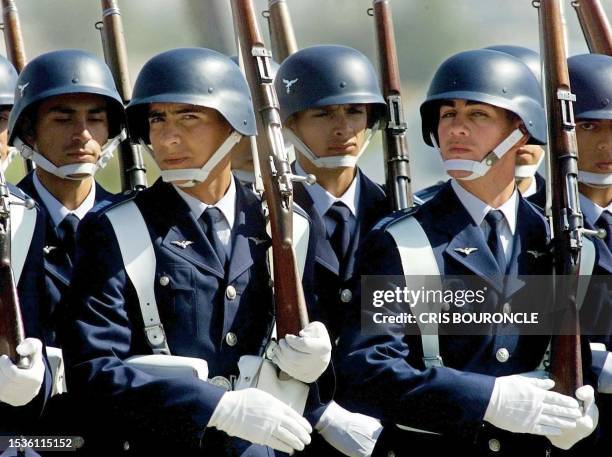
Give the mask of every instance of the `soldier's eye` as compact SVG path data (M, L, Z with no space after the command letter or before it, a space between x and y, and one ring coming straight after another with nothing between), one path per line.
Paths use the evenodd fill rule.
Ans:
M585 131L591 131L595 129L596 128L596 124L595 123L587 122L582 122L584 123L579 123L580 130L581 129Z

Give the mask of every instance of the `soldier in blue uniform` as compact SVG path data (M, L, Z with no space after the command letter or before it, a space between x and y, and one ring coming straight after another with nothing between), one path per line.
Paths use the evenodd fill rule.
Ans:
M294 145L296 157L293 167L298 175L315 175L317 182L311 185L295 183L295 200L308 214L313 222L313 235L318 239L314 269L305 273L304 280L305 291L314 296L311 314L327 326L334 342L337 338L357 281L354 275L356 254L363 240L375 223L390 211L388 202L382 188L367 177L357 166L357 162L376 130L385 106L374 68L363 54L349 47L334 45L324 45L305 48L289 56L281 65L274 81L280 104L285 139ZM353 438L337 447L350 455L369 455L382 426L376 420L342 410L335 405L327 411L332 415L334 408L338 408L338 415L345 414L347 423L354 422ZM313 449L311 453L331 453L332 449L322 450Z
M310 440L311 425L296 411L260 389L231 390L241 356L263 354L273 329L273 307L266 253L271 243L259 199L231 175L229 151L243 136L255 135L255 122L248 86L238 67L226 56L204 48L183 48L161 53L147 62L139 74L127 113L131 134L150 148L161 170L161 179L148 189L123 199L89 216L80 229L76 271L67 301L68 314L63 329L69 389L78 394L88 413L114 418L111 428L102 433L125 438L132 453L148 455L164 451L184 455L274 455L273 449L288 452L302 449ZM326 370L331 357L331 342L323 324L312 321L299 334L281 339L271 357L282 370L298 380L311 384ZM144 354L163 355L168 353L207 362L209 382L192 376L168 377L136 367L126 359ZM310 392L319 396L319 404L326 394L313 383ZM137 258L150 259L134 269ZM133 256L127 252L144 242ZM124 214L126 223L116 222Z
M602 346L593 351L593 356L602 360L604 365L599 381L599 390L612 394L612 378L608 375L612 369L612 359L607 351L612 350L612 292L610 278L612 271L612 127L612 57L595 54L576 55L568 59L568 66L571 88L577 99L574 107L579 155L578 163L579 173L580 206L584 217L584 226L588 229L602 229L606 231L605 239L592 238L596 250L595 266L582 312L586 319L596 321L595 335L591 339ZM601 438L596 447L602 455L610 449L612 424L612 400L609 395L601 396Z
M78 50L60 50L41 55L29 62L20 75L17 84L15 105L9 119L9 144L20 150L22 156L30 158L37 167L17 185L44 209L48 215L44 245L39 255L44 259L49 307L42 316L45 324L45 341L47 345L60 347L56 340L57 308L62 295L69 286L72 271L76 229L79 222L94 205L109 199L111 194L94 181L95 172L105 166L125 132L125 120L122 101L115 87L112 75L106 64L90 53Z
M411 212L404 212L380 222L365 243L360 263L361 275L442 274L481 278L488 287L486 309L509 314L524 292L519 284L499 282L506 275L550 274L550 259L542 252L548 241L546 222L539 211L517 193L514 180L516 151L527 142L542 144L546 141L546 126L539 83L526 65L510 55L489 50L460 52L446 60L436 72L421 110L424 141L438 147L451 180L429 201ZM339 365L340 391L354 407L404 429L386 425L373 455L411 455L420 451L434 454L497 455L547 455L551 447L566 449L592 433L598 422L593 387L583 386L575 393L583 406L574 398L552 392L553 380L534 378L530 373L542 363L550 337L544 336L521 336L498 325L488 335L456 336L430 334L404 335L404 328L382 329L375 335L359 334L359 301L355 301L353 319L347 319L347 332L341 335ZM386 278L389 287L405 287L404 279ZM584 365L590 370L590 350L583 346Z
M29 369L17 368L5 354L0 357L0 435L16 437L32 432L39 417L51 393L51 375L42 342L43 338L43 331L40 319L40 310L45 308L45 298L44 272L40 256L44 240L45 215L22 191L10 184L6 184L1 190L3 196L9 199L10 222L11 264L19 298L26 339L18 348L19 353L30 358L32 362ZM11 159L7 145L8 114L13 104L17 73L10 62L0 56L0 172L4 176L4 172Z

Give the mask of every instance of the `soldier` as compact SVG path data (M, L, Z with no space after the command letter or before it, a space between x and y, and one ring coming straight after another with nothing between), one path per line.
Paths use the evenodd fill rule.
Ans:
M612 291L609 277L612 271L612 121L612 57L595 54L576 55L567 60L572 92L577 96L574 108L579 156L578 161L579 175L580 205L584 218L584 226L588 229L602 229L606 231L605 239L592 238L596 249L595 266L582 312L587 319L596 319L595 328L590 329L599 335L593 336L591 340L606 345L593 352L595 358L603 360L605 364L599 379L599 390L612 394L612 378L604 376L612 371L612 357L603 349L612 350ZM602 454L609 449L611 441L609 432L612 427L612 400L609 395L601 396L601 441L597 443L598 449Z
M547 224L542 215L515 190L514 171L517 150L526 143L545 144L546 128L540 86L528 67L511 55L489 50L460 52L446 60L436 72L421 110L423 137L427 144L438 146L450 180L431 200L419 207L380 222L366 241L360 263L361 275L403 275L385 277L389 287L405 287L404 275L464 275L462 285L478 279L488 286L486 302L479 308L509 314L525 292L520 284L501 282L507 272L514 275L550 274L550 259L540 253L547 242ZM565 450L591 433L598 423L593 388L588 385L578 389L575 396L585 404L583 410L574 398L549 391L555 382L526 375L540 365L550 338L546 336L523 336L502 324L489 329L487 335L440 336L438 331L404 336L404 328L381 328L375 336L359 334L353 328L360 322L359 301L355 301L353 319L347 319L347 332L340 338L339 383L347 403L404 428L385 426L374 455L385 450L398 455L411 455L419 450L434 454L498 455L544 455L551 443ZM590 352L587 343L583 356L586 367L590 368ZM532 303L530 288L522 299ZM457 305L457 313L470 311L470 305L464 310Z
M266 256L270 243L259 199L231 175L229 151L243 136L255 135L255 120L246 82L238 67L226 56L204 48L184 48L165 52L150 59L139 74L127 113L131 133L150 149L161 170L161 179L148 189L129 196L91 216L79 231L78 265L68 301L69 312L64 330L69 388L77 393L90 412L113 418L113 429L104 433L126 437L133 452L148 455L165 450L173 455L270 455L272 448L286 452L302 449L310 440L311 425L290 407L258 388L232 391L233 380L238 374L238 361L242 356L262 354L269 340L273 324L273 306ZM311 383L323 373L330 360L331 344L323 324L311 321L298 335L281 339L273 359L281 369L299 381ZM144 354L162 355L170 352L175 356L185 356L207 362L209 382L191 376L167 377L135 367L127 358Z
M280 66L275 81L281 112L285 139L294 145L297 156L292 168L299 175L313 174L318 181L313 185L295 184L295 200L308 214L313 222L313 235L318 239L314 270L306 273L303 281L306 292L314 295L313 306L309 313L327 325L334 342L337 337L355 286L354 267L357 252L363 239L375 223L390 210L383 189L368 178L357 166L357 161L366 148L384 110L384 102L373 67L364 55L349 47L333 45L307 47L289 56ZM323 436L348 455L369 455L381 428L379 422L366 416L354 415L335 405L327 411L331 415L335 408L362 431L348 434L343 444L330 435L330 430L322 431ZM313 450L312 454L323 453L327 456L332 450Z
M17 74L12 64L0 55L0 171L5 172L13 157L13 149L9 149L8 144L8 121L10 111L14 103L14 95L17 78Z

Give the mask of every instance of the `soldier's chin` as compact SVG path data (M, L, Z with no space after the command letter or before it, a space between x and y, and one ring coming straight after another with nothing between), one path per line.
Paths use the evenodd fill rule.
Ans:
M448 170L447 173L450 177L454 178L459 180L464 179L470 176L472 172L471 171L461 170Z

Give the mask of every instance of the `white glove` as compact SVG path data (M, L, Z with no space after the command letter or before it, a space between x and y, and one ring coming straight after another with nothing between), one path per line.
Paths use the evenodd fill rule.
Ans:
M577 420L575 429L566 430L559 436L547 436L554 446L564 450L568 450L578 442L591 434L597 426L599 415L598 409L594 401L594 390L589 384L576 389L576 398L584 402L583 405L584 415Z
M548 391L554 387L554 381L549 379L541 379L518 375L497 377L484 419L496 427L516 433L528 433L537 435L558 436L568 430L575 429L577 420L583 416L579 403L574 398L553 392Z
M265 445L286 453L291 453L295 450L302 450L311 440L310 435L312 428L306 420L290 407L266 392L253 388L227 392L222 397L211 417L207 427L214 427L230 435L244 439L256 444Z
M0 356L0 401L15 406L22 406L28 403L38 394L44 379L45 367L42 354L42 344L40 340L33 338L27 338L19 344L16 349L18 354L31 359L31 365L28 369L19 368L5 355Z
M332 401L326 409L315 427L327 442L339 451L350 457L367 457L371 455L377 440L383 428L380 422L375 418L357 413L353 413L343 408L336 403Z
M311 383L317 380L326 369L330 361L332 346L326 327L320 322L315 321L308 324L299 332L299 336L287 335L279 341L277 345L269 349L267 353L272 361L284 372L296 379L306 383Z

